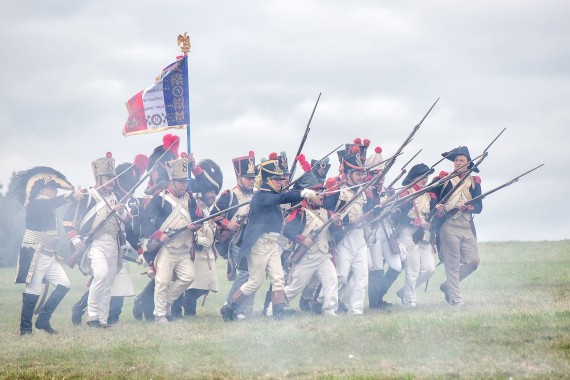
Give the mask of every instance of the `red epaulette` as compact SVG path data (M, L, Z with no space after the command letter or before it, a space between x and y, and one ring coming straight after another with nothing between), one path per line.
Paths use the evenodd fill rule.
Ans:
M442 171L439 173L439 178L443 178L448 175L448 172Z
M294 220L298 210L300 209L296 209L292 211L286 219L287 224L288 223Z
M224 196L230 192L230 191L231 190L227 189L223 191L220 196Z
M338 176L334 177L332 177L327 179L325 183L325 188L328 190L334 186L337 185L338 181Z
M406 195L410 194L409 190L407 190L400 194L400 197L406 196Z
M473 178L476 184L480 184L481 182L481 178L478 176L473 176Z
M436 194L432 192L428 192L429 195L431 199L435 199L433 200L437 199Z

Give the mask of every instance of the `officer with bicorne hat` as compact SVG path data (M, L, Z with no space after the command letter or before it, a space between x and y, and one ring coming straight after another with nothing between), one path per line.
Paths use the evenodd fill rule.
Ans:
M70 193L58 196L58 189L73 190L72 186L63 174L49 167L35 167L29 170L18 172L14 177L12 191L24 206L26 210L26 227L18 259L15 283L22 283L26 285L22 298L22 307L20 325L20 335L32 334L32 317L42 289L42 282L46 281L56 287L41 309L35 324L36 328L52 334L58 334L50 325L50 320L53 313L70 288L70 282L61 264L61 259L55 250L60 240L57 217L55 210L71 201L73 197L80 198L80 193Z
M481 179L477 176L472 176L470 172L479 172L478 168L474 166L468 148L463 145L451 151L442 153L441 155L454 163L454 170L458 175L433 190L438 199L436 207L440 216L438 232L439 252L445 267L446 280L440 287L448 303L453 306L463 305L459 283L478 268L479 260L473 215L481 213L483 201L479 200L469 205L464 204L481 194ZM464 180L459 187L443 205L440 201L463 179ZM444 213L457 210L452 216L448 217ZM447 173L440 172L440 178L446 177Z

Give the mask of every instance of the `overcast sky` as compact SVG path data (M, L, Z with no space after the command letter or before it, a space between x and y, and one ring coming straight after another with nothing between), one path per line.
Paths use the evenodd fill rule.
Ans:
M318 159L336 146L358 137L370 139L372 147L381 146L386 156L393 153L437 98L441 98L389 176L389 182L407 159L423 148L415 163L435 164L442 152L465 144L476 157L504 127L508 128L480 168L484 192L543 162L547 165L513 185L485 199L483 213L475 219L481 241L570 239L568 152L570 112L570 4L566 1L374 1L359 0L295 1L69 1L1 2L3 21L0 25L1 72L0 107L1 152L0 181L6 190L12 172L38 165L49 165L63 172L74 185L92 186L91 161L111 151L119 163L131 160L138 152L149 155L165 133L126 137L120 134L127 117L125 101L151 84L162 68L181 54L176 42L178 34L188 32L192 46L189 63L191 115L191 146L196 159L211 158L219 163L225 174L224 188L236 184L230 160L254 150L258 159L274 151L286 151L292 161L318 94L323 91L303 153ZM452 162L443 162L436 170L450 170ZM185 131L174 130L186 144Z

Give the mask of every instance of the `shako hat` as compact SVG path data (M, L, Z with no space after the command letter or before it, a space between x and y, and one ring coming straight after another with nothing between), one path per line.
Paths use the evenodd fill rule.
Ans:
M149 158L142 154L137 154L134 159L132 163L125 162L117 165L115 170L117 174L118 183L122 190L126 192L130 191L133 187L140 179L143 173L147 170L149 162Z
M355 138L352 144L345 144L345 148L346 152L351 152L352 150L353 152L352 147L358 147L360 155L362 161L365 162L367 158L366 153L367 155L367 149L370 144L370 140L368 139Z
M174 180L179 181L189 181L189 162L186 154L184 152L179 159L172 160L165 163L167 173L168 173L169 180L174 181Z
M214 190L216 192L216 196L220 191L222 186L223 180L223 174L218 164L210 159L204 159L198 162L198 166L202 168L204 176L200 175L196 178L192 180L191 188L193 192L199 193L203 193Z
M112 152L107 152L105 157L99 158L92 162L92 167L95 179L100 176L107 175L105 176L116 177L115 166L115 160L112 156Z
M60 188L66 190L72 190L73 187L63 174L50 167L38 166L27 170L16 173L12 181L12 187L11 191L16 197L20 203L26 207L31 199L36 197L41 188L46 187L51 187Z
M253 178L257 175L258 171L257 167L255 163L255 156L253 151L250 151L248 156L238 157L233 159L232 161L234 168L235 173L237 177L242 177Z
M155 148L149 159L148 167L153 167L158 159L162 156L159 163L163 164L168 161L174 160L178 158L178 152L180 143L180 139L178 136L171 134L167 134L163 136L163 143Z
M407 175L402 182L403 187L404 186L408 185L413 182L416 178L428 172L431 169L426 165L422 163L413 166L407 174Z
M319 177L316 173L316 168L313 168L312 165L307 162L305 156L302 154L296 158L305 173L296 181L294 186L294 190L301 190L306 188L310 188L316 190L324 189L324 182L326 178L326 170L323 177ZM316 163L316 160L311 160ZM326 168L326 162L325 165Z
M325 180L328 172L331 167L331 164L329 163L329 159L330 158L326 157L320 162L317 160L312 159L311 162L311 171L314 173L315 177L324 183Z
M360 153L360 148L357 146L352 146L349 154L345 155L343 158L342 165L344 173L349 173L347 172L351 170L356 171L365 171L366 169Z
M458 146L460 147L456 148L449 152L446 152L442 153L442 156L449 160L453 162L458 155L462 155L466 157L467 157L468 161L471 161L471 157L468 148L465 146ZM469 162L468 167L468 169L470 169L474 166L474 162ZM480 169L476 168L473 171L478 173Z
M342 167L342 162L344 157L347 153L347 150L345 149L341 149L343 150L338 150L336 151L339 162Z
M258 165L259 171L263 180L270 178L281 178L284 174L279 164L277 153L273 152L269 155L269 159L265 161Z
M286 152L282 151L278 156L277 158L279 166L283 172L283 175L289 176L290 172Z

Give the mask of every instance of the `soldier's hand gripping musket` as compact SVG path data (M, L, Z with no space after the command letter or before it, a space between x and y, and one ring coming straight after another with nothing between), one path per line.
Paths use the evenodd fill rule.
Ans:
M116 214L117 210L114 209L106 215L104 219L96 225L86 234L79 237L81 241L74 245L74 250L65 262L70 268L74 268L75 266L80 260L84 253L91 243L97 234ZM123 204L130 199L139 186L149 177L152 172L159 164L160 158L167 154L169 150L166 150L155 163L154 166L149 169L145 175L141 177L137 183L119 200L118 204ZM176 142L171 143L175 144Z

